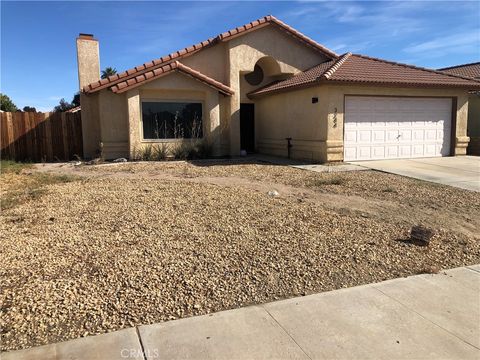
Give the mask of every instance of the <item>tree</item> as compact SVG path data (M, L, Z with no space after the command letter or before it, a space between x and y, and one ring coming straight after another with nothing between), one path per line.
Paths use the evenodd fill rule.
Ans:
M105 79L109 77L110 76L117 74L117 70L114 68L110 67L106 67L103 71L102 69L101 79Z
M76 93L75 93L71 103L70 103L63 98L60 100L59 105L55 106L53 111L56 112L64 112L69 110L75 107L80 106L80 93L78 92Z
M23 109L24 112L37 112L37 111L35 107L25 106Z
M78 93L75 93L71 103L73 106L74 107L80 106L80 92L76 92Z
M0 108L2 111L9 112L14 112L18 110L18 109L16 106L13 102L7 95L0 93Z
M54 112L64 112L69 110L74 107L74 106L63 98L62 98L57 106L54 107Z

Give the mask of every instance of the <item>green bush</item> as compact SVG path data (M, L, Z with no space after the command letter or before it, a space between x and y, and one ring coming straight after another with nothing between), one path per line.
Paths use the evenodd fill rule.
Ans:
M197 139L199 140L187 141L183 142L178 146L175 147L172 152L175 159L182 160L203 159L210 158L213 153L213 146L208 140L204 139Z
M164 143L163 143L159 145L154 145L152 151L152 156L153 160L157 161L161 161L166 160L167 156L168 156L169 148L168 144Z
M152 145L148 145L144 147L141 154L141 160L145 161L149 161L153 160L153 149Z
M172 152L175 159L182 160L187 160L191 159L196 158L196 147L194 142L186 141L184 142L183 142L179 145L174 147L173 151Z
M194 140L186 140L176 146L172 146L171 150L169 144L163 143L156 145L149 144L142 148L133 150L132 160L137 161L141 160L144 161L162 161L166 160L170 152L174 159L181 160L203 159L210 158L213 153L213 147L210 141L206 139L196 139Z
M201 159L204 159L212 157L213 153L213 146L211 142L206 139L202 139L197 141L197 157Z

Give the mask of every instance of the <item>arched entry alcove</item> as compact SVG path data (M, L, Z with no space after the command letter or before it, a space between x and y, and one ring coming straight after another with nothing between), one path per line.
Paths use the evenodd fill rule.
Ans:
M280 64L271 56L262 56L254 64L250 65L253 71L244 71L241 78L240 85L241 104L240 105L240 141L241 149L249 153L254 152L256 147L255 140L255 105L253 100L248 98L248 93L271 82L279 79L282 76Z

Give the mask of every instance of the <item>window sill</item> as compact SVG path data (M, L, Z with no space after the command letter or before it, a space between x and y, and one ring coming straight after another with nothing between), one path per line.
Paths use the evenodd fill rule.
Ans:
M187 142L191 142L197 140L201 140L204 138L189 138L191 139L185 138L179 138L177 139L143 139L142 138L141 143L170 143Z

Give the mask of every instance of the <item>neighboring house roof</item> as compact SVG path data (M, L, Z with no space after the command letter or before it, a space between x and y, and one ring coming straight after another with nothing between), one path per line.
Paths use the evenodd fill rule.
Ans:
M80 105L75 107L74 107L66 111L68 113L74 113L80 111L81 111L81 107Z
M195 70L177 61L175 61L161 67L142 73L142 74L124 81L117 83L110 88L115 93L122 93L131 89L139 86L166 75L174 71L183 73L217 90L225 95L230 95L235 94L233 90L227 86Z
M83 91L86 93L92 93L109 87L165 65L173 61L187 57L201 50L222 42L228 41L239 36L258 29L268 25L273 25L285 31L302 42L324 54L331 58L338 58L337 54L299 32L271 15L270 15L223 33L215 37L183 49L160 58L143 64L134 68L121 73L116 74L105 79L99 80L84 87Z
M449 67L438 69L440 71L455 75L458 75L466 77L475 78L480 78L480 62L475 62L477 63L472 63L460 65Z
M297 88L313 86L319 83L334 82L399 85L408 86L435 86L450 87L473 88L480 88L480 82L466 77L448 74L438 71L384 60L357 54L346 53L337 59L322 63L292 77L282 81L273 83L247 94L253 97Z

